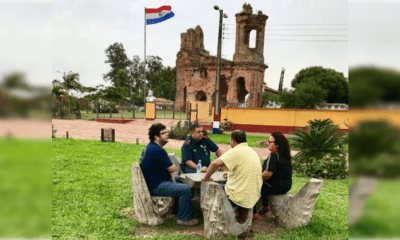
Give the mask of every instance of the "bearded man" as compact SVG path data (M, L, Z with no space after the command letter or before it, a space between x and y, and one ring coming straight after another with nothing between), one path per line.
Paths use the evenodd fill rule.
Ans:
M150 142L141 154L140 165L142 171L151 195L156 196L171 196L177 198L178 206L177 224L188 226L193 226L197 225L199 221L196 219L191 219L191 199L193 194L189 185L178 182L178 176L174 176L174 172L176 167L169 158L167 153L163 148L164 145L168 143L168 132L165 126L159 122L151 126L149 130L149 136Z

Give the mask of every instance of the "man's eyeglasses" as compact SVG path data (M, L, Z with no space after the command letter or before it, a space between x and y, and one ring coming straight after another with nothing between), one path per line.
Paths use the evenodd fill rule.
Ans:
M163 131L165 132L160 132L160 135L167 134L169 132L167 131Z
M274 143L274 141L270 140L268 140L268 143Z

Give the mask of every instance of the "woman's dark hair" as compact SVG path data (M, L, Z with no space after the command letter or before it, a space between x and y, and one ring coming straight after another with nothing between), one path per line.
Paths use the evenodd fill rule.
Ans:
M166 129L166 126L160 123L156 123L152 125L149 129L149 137L150 141L154 141L155 140L155 136L160 136L160 132L165 129Z
M287 138L280 132L274 131L271 135L275 140L274 142L277 146L278 150L282 155L290 160L291 160L290 149L290 147Z

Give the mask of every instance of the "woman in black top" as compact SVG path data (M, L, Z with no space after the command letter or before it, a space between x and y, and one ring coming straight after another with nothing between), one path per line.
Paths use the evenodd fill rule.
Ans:
M291 162L290 149L288 141L284 135L279 132L273 132L270 137L268 141L268 148L271 152L268 158L264 161L262 169L262 173L263 183L261 193L262 204L263 206L258 213L260 214L264 214L270 210L268 203L267 196L269 195L282 194L286 193L291 189L292 183L292 167Z

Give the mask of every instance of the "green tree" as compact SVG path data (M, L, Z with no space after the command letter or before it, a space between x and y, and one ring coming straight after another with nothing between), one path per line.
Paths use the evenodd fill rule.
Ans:
M160 77L155 76L158 75L163 69L162 59L160 57L156 56L148 56L147 59L147 66L148 66L146 70L146 80L148 81L148 85L147 89L152 89L154 93L154 89L157 88L160 83ZM147 95L147 91L146 89L146 93ZM158 97L161 97L159 96L155 95Z
M175 76L176 68L165 68L162 63L162 59L158 56L147 56L147 60L146 77L147 83L146 92L147 94L148 89L152 89L155 96L170 99L174 99L175 89ZM139 57L135 55L131 64L127 72L128 80L132 86L132 99L137 103L143 103L143 99L144 73L144 61L141 61Z
M118 87L125 87L127 83L128 79L127 72L125 69L119 69L116 74L117 82L117 83L121 83L121 84L117 84ZM125 84L122 84L123 82Z
M141 88L143 85L144 77L143 79L144 67L144 62L141 61L139 57L140 56L134 55L136 56L133 56L132 64L129 67L127 73L128 79L133 88Z
M265 92L262 93L262 102L261 107L263 107L269 103L270 101L274 101L273 98L274 94L270 92L265 91Z
M57 85L54 85L52 89L53 100L52 107L53 117L57 116L55 115L57 114L55 113L60 111L60 107L62 98L61 98L63 93L62 91L62 87Z
M163 69L162 59L158 56L148 56L147 59L147 64L148 68L146 71L147 75L148 74L150 80L153 75L158 73L162 71Z
M286 89L272 97L275 101L282 104L282 108L287 108L310 109L315 109L317 105L322 104L325 100L327 95L327 91L321 88L317 83L311 81L309 82L305 82L297 84L295 89L290 90Z
M167 67L162 69L159 73L157 73L152 76L153 82L152 89L154 93L155 96L167 99L174 101L175 100L176 90L176 67L172 68L171 67Z
M103 78L106 82L111 81L114 86L124 86L128 83L126 82L118 82L117 73L120 69L127 70L128 70L128 68L132 63L128 58L125 52L125 50L122 43L118 43L116 42L108 47L105 51L107 59L105 62L110 64L111 70L107 73L103 75Z
M371 66L361 66L349 70L349 79L351 79L349 101L350 99L350 107L365 107L369 105L374 105L379 103L398 102L400 101L400 96L399 92L400 86L400 72L390 69L386 68L382 68Z
M103 98L103 93L104 85L100 84L94 88L93 87L89 87L85 88L85 91L89 93L89 94L84 97L90 102L90 103L94 105L95 108L96 118L98 117L98 113L100 112L100 104L99 100Z
M124 87L115 87L111 86L106 88L102 91L104 99L106 99L109 101L110 113L110 117L112 117L112 103L118 103L118 104L126 102L126 99L129 95L129 91ZM122 116L120 117L123 117L123 113L122 111Z
M26 80L26 77L24 73L20 72L14 72L4 75L2 84L1 85L6 88L11 89L17 88L24 89L29 89L30 87Z
M327 103L344 103L348 104L348 91L349 86L348 82L342 73L336 71L332 69L327 69L319 66L315 66L304 69L297 73L291 83L291 86L297 89L299 84L304 83L308 83L312 82L326 91L327 95L325 99Z
M83 87L79 82L79 73L75 73L75 72L70 71L67 73L63 72L63 78L62 76L63 81L61 83L61 87L66 90L68 94L67 98L68 100L68 108L69 118L70 116L70 106L71 104L70 91L73 90L77 91L83 89ZM56 81L60 82L61 81L55 80Z

